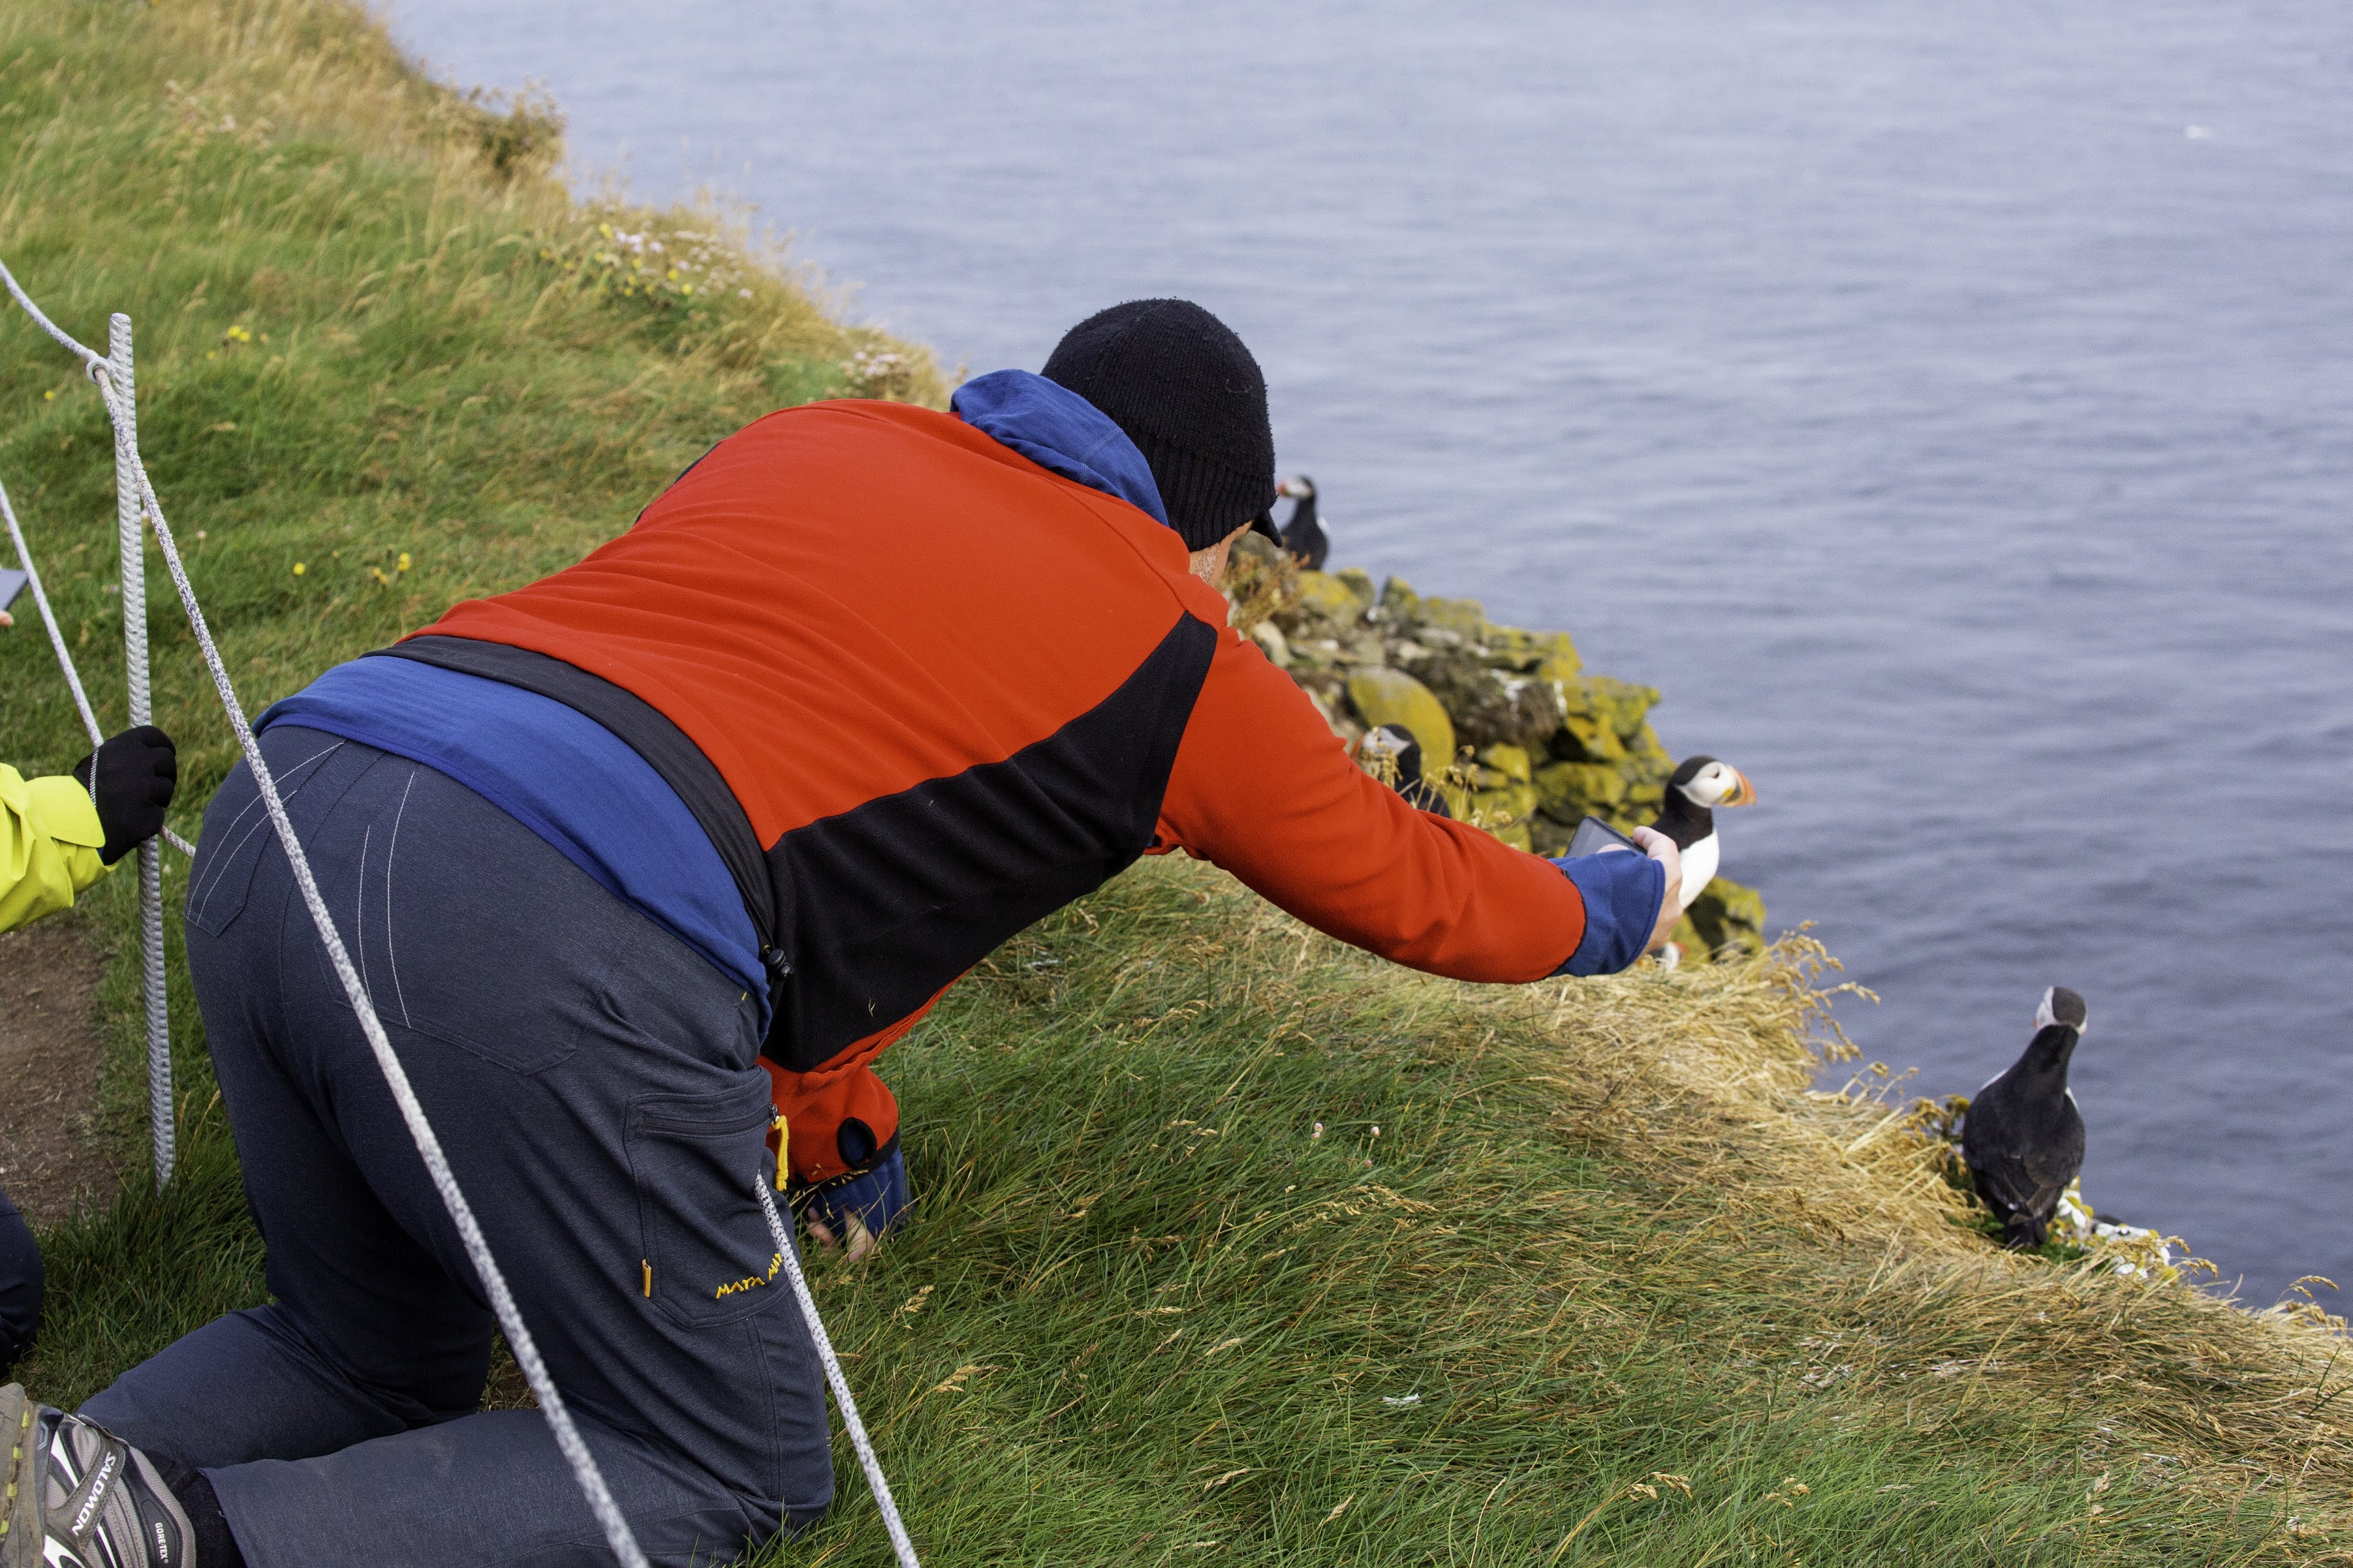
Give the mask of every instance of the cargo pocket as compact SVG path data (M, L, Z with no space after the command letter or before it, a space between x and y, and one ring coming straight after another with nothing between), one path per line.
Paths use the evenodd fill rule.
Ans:
M779 1255L752 1185L773 1164L765 1140L773 1117L765 1074L757 1084L715 1095L651 1097L631 1107L628 1140L644 1243L642 1290L671 1321L692 1330L734 1321L763 1310L776 1292L788 1289Z

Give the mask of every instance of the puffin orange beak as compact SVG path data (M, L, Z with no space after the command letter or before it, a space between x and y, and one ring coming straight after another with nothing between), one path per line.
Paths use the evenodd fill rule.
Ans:
M1734 807L1754 804L1757 799L1757 793L1748 780L1737 769L1729 769L1735 781L1733 788L1719 804L1719 807Z

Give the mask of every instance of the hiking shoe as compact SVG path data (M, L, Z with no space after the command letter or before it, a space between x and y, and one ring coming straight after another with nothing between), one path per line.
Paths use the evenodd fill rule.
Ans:
M0 1389L0 1443L5 1443L5 1464L0 1464L0 1568L197 1568L188 1518L146 1456L87 1419L31 1401L19 1384Z

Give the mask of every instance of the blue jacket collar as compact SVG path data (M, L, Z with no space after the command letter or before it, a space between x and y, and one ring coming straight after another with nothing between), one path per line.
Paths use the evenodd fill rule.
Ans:
M1116 424L1082 396L1036 374L1019 370L1003 370L969 380L954 394L951 411L974 427L1047 469L1133 504L1166 526L1169 520L1145 458Z

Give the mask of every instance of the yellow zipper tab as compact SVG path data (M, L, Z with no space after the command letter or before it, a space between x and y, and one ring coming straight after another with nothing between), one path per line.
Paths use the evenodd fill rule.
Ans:
M646 1298L650 1298L651 1290L651 1273L649 1260L641 1259L641 1268L643 1272L643 1293Z
M786 1117L779 1112L772 1124L778 1136L775 1189L779 1192L786 1191L788 1168L789 1127Z

